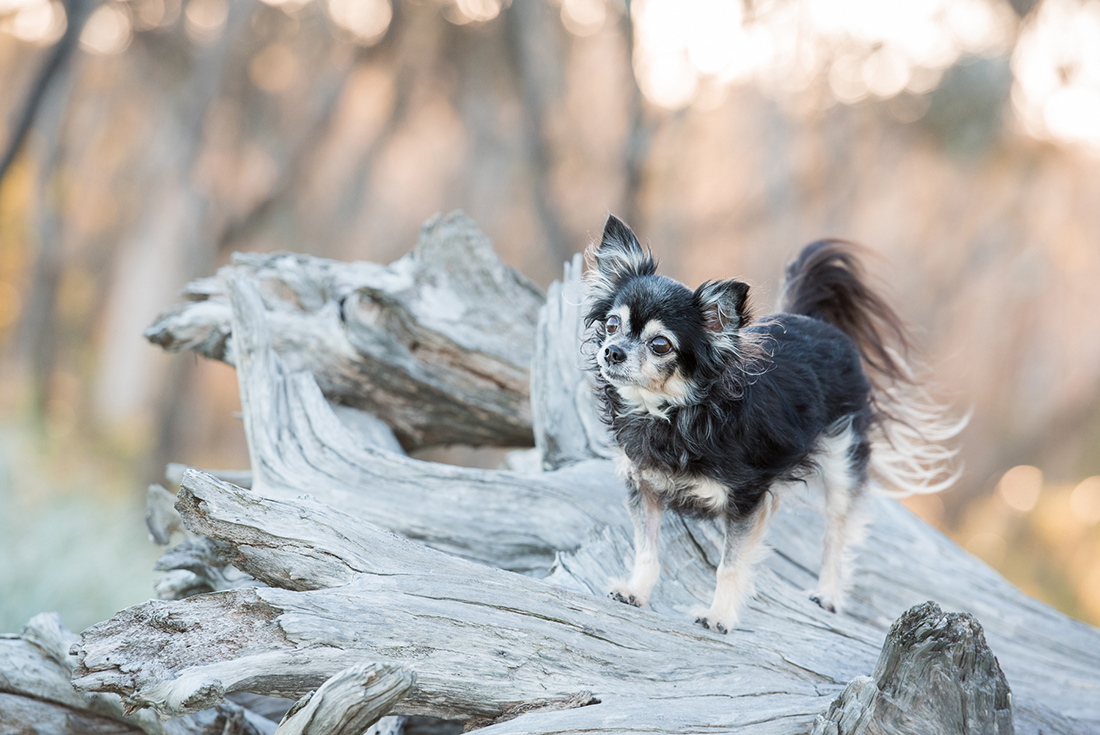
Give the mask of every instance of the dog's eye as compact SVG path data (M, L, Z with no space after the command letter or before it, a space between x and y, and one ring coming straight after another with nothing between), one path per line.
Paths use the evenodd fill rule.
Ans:
M672 349L672 344L667 338L659 336L651 340L649 344L652 351L658 355L667 355Z
M618 331L620 324L620 317L613 315L607 319L606 324L606 330L608 334L612 334Z

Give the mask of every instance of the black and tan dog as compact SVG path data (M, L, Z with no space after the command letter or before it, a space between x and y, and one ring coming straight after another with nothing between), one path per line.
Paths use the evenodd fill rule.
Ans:
M726 538L712 605L698 612L697 623L724 633L735 624L746 597L752 594L752 565L760 552L766 526L786 485L813 481L823 486L826 527L822 567L813 599L823 608L834 612L842 603L848 579L846 554L862 534L860 503L873 476L898 494L939 491L957 479L947 468L953 453L938 443L956 435L966 421L948 422L918 387L907 362L908 338L900 317L868 285L849 242L829 240L809 244L788 268L780 312L754 322L748 306L748 285L732 280L705 283L693 291L673 280L656 274L656 263L625 224L611 216L600 240L589 249L590 325L598 398L622 454L620 470L631 491L628 502L635 528L635 563L631 579L616 585L610 596L631 605L646 606L659 574L658 541L663 510L723 520Z

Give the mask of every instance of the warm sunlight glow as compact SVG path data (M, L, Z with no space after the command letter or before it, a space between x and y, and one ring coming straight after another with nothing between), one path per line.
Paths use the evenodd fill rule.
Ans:
M636 26L634 63L636 75L643 93L656 104L673 109L686 106L694 99L701 75L718 75L738 60L740 47L744 47L746 41L740 4L721 0L639 0L631 5Z
M803 91L816 77L825 79L836 100L850 105L871 96L886 99L905 91L927 91L929 81L940 77L926 70L941 70L966 54L1004 54L1012 38L1014 15L1004 0L897 0L885 3L878 0L769 0L754 5L752 18L745 17L742 4L725 0L638 0L631 5L636 23L635 68L643 91L650 100L663 107L678 108L693 103L702 77L728 84L756 77L766 93Z
M92 53L101 54L118 54L129 46L132 36L132 29L130 16L125 7L111 3L100 6L87 21L80 37L81 48Z
M130 10L133 29L137 31L144 31L174 23L178 19L181 12L181 0L131 0L128 4Z
M1017 114L1027 131L1036 137L1082 144L1100 150L1100 1L1046 0L1021 32L1012 60L1015 79L1012 97Z
M446 10L446 17L453 22L460 25L486 22L497 17L503 8L501 0L453 0L453 4Z
M692 24L692 30L687 40L687 54L692 63L702 75L717 75L737 58L737 48L745 43L742 12L740 3L723 0L710 0L695 4L694 10L696 16Z
M328 0L326 5L329 15L336 24L351 33L360 45L371 46L382 39L392 19L393 11L389 0Z
M25 7L39 4L38 0L0 0L0 15L6 15L17 11Z
M605 0L561 0L561 17L563 25L572 34L582 37L591 35L599 31L603 26L607 18L607 8Z
M1081 482L1075 487L1070 496L1070 506L1075 516L1081 521L1087 524L1095 524L1100 522L1100 476L1091 476Z
M274 7L278 7L289 13L292 13L300 9L310 2L310 0L261 0L266 4Z
M186 30L190 38L197 43L209 43L219 36L224 26L228 16L228 7L225 0L189 0L184 11Z
M132 23L135 30L149 30L157 27L163 23L167 15L167 8L163 0L143 0L139 2L131 3L131 9L134 16Z
M1037 502L1042 488L1043 474L1039 468L1028 465L1021 465L1012 468L1003 475L996 488L997 496L1012 509L1020 513L1026 513L1032 510Z
M0 19L0 31L5 31L23 41L45 46L55 43L64 33L67 24L65 11L60 3L41 0L31 0L27 2L7 0L7 12L12 13Z

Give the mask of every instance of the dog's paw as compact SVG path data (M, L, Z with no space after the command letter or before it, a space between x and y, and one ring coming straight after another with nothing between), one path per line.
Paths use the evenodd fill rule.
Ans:
M736 616L721 613L710 608L699 607L692 611L695 618L694 622L706 629L715 631L722 634L726 634L733 628L737 621Z
M648 595L644 596L637 592L632 587L628 580L622 579L617 579L610 582L610 590L607 596L613 600L636 607L642 608L646 606L648 602Z
M723 623L712 621L706 616L695 618L695 623L709 630L713 630L724 635L728 633L728 628Z
M643 605L634 595L627 592L616 590L612 590L608 595L610 599L626 604L641 608Z
M827 593L818 591L814 591L809 594L810 599L823 609L831 613L836 613L838 607L837 603L832 596Z

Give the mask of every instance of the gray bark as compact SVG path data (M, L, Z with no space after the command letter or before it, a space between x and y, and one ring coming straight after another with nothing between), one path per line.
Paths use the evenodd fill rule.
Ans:
M582 257L578 254L565 264L563 280L550 285L546 306L539 313L534 361L532 368L532 412L534 417L535 441L545 469L554 469L595 457L608 458L613 457L613 446L606 428L601 422L589 397L591 387L585 370L587 358L583 334L583 305L585 292L582 286Z
M972 615L956 613L945 614L935 603L929 602L910 609L892 626L872 677L858 677L852 680L823 716L817 717L811 735L1009 735L1014 733L1009 688L997 660L986 643L981 626ZM929 697L929 682L934 686L935 697Z
M187 301L162 313L144 335L171 352L189 348L211 358L233 362L231 319L227 282L234 276L247 277L260 284L275 339L275 348L294 370L310 370L326 394L337 402L369 411L390 425L406 448L452 443L527 446L533 442L528 394L534 328L543 297L535 285L497 259L487 238L460 212L427 221L414 251L388 266L369 263L342 263L299 255L238 255L214 277L194 281L183 291Z
M268 342L267 316L257 290L248 281L230 282L243 415L250 453L253 489L264 495L295 497L307 490L313 497L353 515L438 549L470 559L517 571L545 570L559 551L577 549L594 527L627 520L610 463L592 461L574 464L554 472L532 474L464 468L421 461L377 448L352 435L335 416L309 373L290 373ZM545 523L533 523L532 518L555 519ZM441 512L424 513L430 507Z
M70 683L75 657L69 650L80 643L79 637L67 630L56 613L41 613L28 622L19 635L0 635L0 730L24 734L64 735L207 735L214 732L237 733L241 735L270 735L275 732L276 724L233 703L221 703L210 709L180 718L162 720L149 710L130 711L114 694L77 692Z
M415 676L409 671L397 666L381 666L360 664L341 671L326 681L317 691L306 695L289 711L277 730L275 735L360 735L380 720L385 712L404 696L415 682Z
M979 619L1011 689L1012 716L1020 733L1078 733L1100 729L1100 633L1026 597L993 571L890 499L873 500L869 537L856 564L856 584L846 613L827 614L806 597L817 575L823 526L817 497L809 491L788 494L767 535L775 551L763 562L756 589L740 624L725 637L691 624L689 609L711 595L721 532L712 525L668 516L662 534L663 577L647 611L606 600L609 579L626 574L631 533L610 461L585 457L587 444L566 436L585 420L549 420L535 428L547 446L576 447L560 453L562 469L530 474L441 467L352 441L310 375L290 369L270 345L268 316L256 287L242 278L228 284L243 411L252 460L253 489L245 491L193 470L185 473L176 505L190 531L206 538L219 559L266 585L139 605L85 631L75 683L79 690L119 693L128 703L172 715L200 711L236 690L298 698L355 663L409 665L418 679L394 712L465 720L468 726L492 725L490 733L609 732L696 732L703 728L752 733L805 733L851 680L873 671L891 621L929 598ZM940 687L936 671L956 671L954 660L967 661L973 636L934 645L886 646L907 701L927 703L929 721L951 722L959 707ZM585 406L584 384L566 369L534 371L533 404L554 393L567 405ZM538 339L557 333L567 344L537 348L538 355L576 349L571 329L543 326ZM976 721L974 732L999 732L1004 713L997 706L981 709L994 719ZM900 635L922 641L921 617L911 614ZM567 318L568 308L549 306L544 319Z

